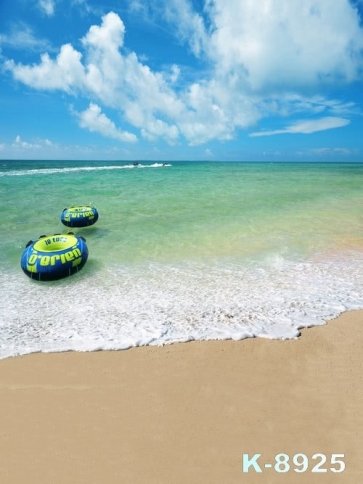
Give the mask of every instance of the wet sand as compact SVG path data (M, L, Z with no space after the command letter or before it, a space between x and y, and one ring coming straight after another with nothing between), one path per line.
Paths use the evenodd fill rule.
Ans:
M197 342L158 347L145 347L115 352L37 354L0 360L0 482L5 484L80 483L174 484L285 483L361 483L363 477L363 310L347 313L323 326L303 330L300 339L286 341L253 339L236 342L228 341ZM242 472L242 453L262 455L256 462L262 472L258 473L251 464L248 474ZM297 453L307 454L310 466L305 472L295 473L292 458ZM289 454L291 469L279 474L275 469L275 456L280 453ZM342 454L346 469L341 473L332 473L331 454ZM311 472L322 457L311 458L318 453L326 455L328 461L320 467L328 472Z

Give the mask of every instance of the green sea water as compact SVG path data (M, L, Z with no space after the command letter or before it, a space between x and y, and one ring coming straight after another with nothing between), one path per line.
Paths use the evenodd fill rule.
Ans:
M141 344L161 344L193 339L240 338L255 336L286 338L295 337L301 327L318 324L348 308L363 307L363 284L361 274L363 239L363 165L343 163L238 163L170 162L166 167L157 162L142 162L136 167L126 162L0 161L0 196L3 214L1 218L0 267L2 271L0 313L0 357L35 351L91 350L106 348L118 349ZM86 204L96 206L100 218L94 226L72 230L86 238L90 256L82 271L64 280L47 283L30 280L21 270L19 260L28 240L35 240L42 234L66 233L69 229L61 224L60 215L65 207Z

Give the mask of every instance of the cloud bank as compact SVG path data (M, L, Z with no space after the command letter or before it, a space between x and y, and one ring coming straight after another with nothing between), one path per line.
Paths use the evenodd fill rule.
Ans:
M204 12L196 12L188 0L156 0L156 7L182 44L186 45L190 52L209 66L203 78L196 72L194 80L186 84L183 79L183 66L173 65L162 71L154 71L125 46L125 25L118 14L111 12L103 16L100 25L92 25L81 41L82 51L69 44L63 44L55 58L48 53L43 53L38 64L23 65L12 60L6 61L5 66L19 82L38 90L56 90L87 99L90 108L81 113L75 113L81 127L124 142L134 142L138 137L129 130L138 132L140 137L149 140L163 139L170 144L175 144L184 138L191 146L214 140L231 140L239 129L249 129L257 124L259 120L273 116L319 115L320 119L290 124L285 130L256 132L250 136L261 136L297 132L311 133L320 130L345 126L349 121L342 117L355 108L350 104L308 95L324 86L361 80L363 69L363 33L358 12L349 0L297 0L283 3L279 0L260 0L256 2L237 0L205 0ZM117 111L119 120L129 128L119 127L101 112L107 108ZM48 15L54 15L54 1L42 0L41 4Z

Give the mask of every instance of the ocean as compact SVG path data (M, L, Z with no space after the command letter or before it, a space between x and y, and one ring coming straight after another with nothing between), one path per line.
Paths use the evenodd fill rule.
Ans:
M194 340L235 339L257 337L287 339L298 337L302 328L322 324L346 310L363 308L363 163L245 163L199 162L142 162L136 168L131 162L101 161L0 161L1 238L0 246L0 358L39 352L118 350L143 345L161 345ZM35 281L26 276L20 266L20 259L28 240L36 240L42 234L67 233L70 229L61 224L60 215L65 207L90 204L98 209L100 219L92 226L70 230L86 239L90 257L80 272L59 281Z

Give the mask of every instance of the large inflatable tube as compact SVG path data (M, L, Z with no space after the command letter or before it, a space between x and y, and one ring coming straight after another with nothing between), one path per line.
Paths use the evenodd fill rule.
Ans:
M21 267L25 274L33 279L40 280L53 280L63 278L71 275L80 270L86 262L88 257L88 250L85 239L71 234L64 235L58 234L48 236L41 236L36 242L30 241L27 245L25 250L21 258Z
M93 207L89 206L72 206L64 209L61 215L61 222L65 225L69 227L83 227L93 225L98 219L99 215L97 209Z

